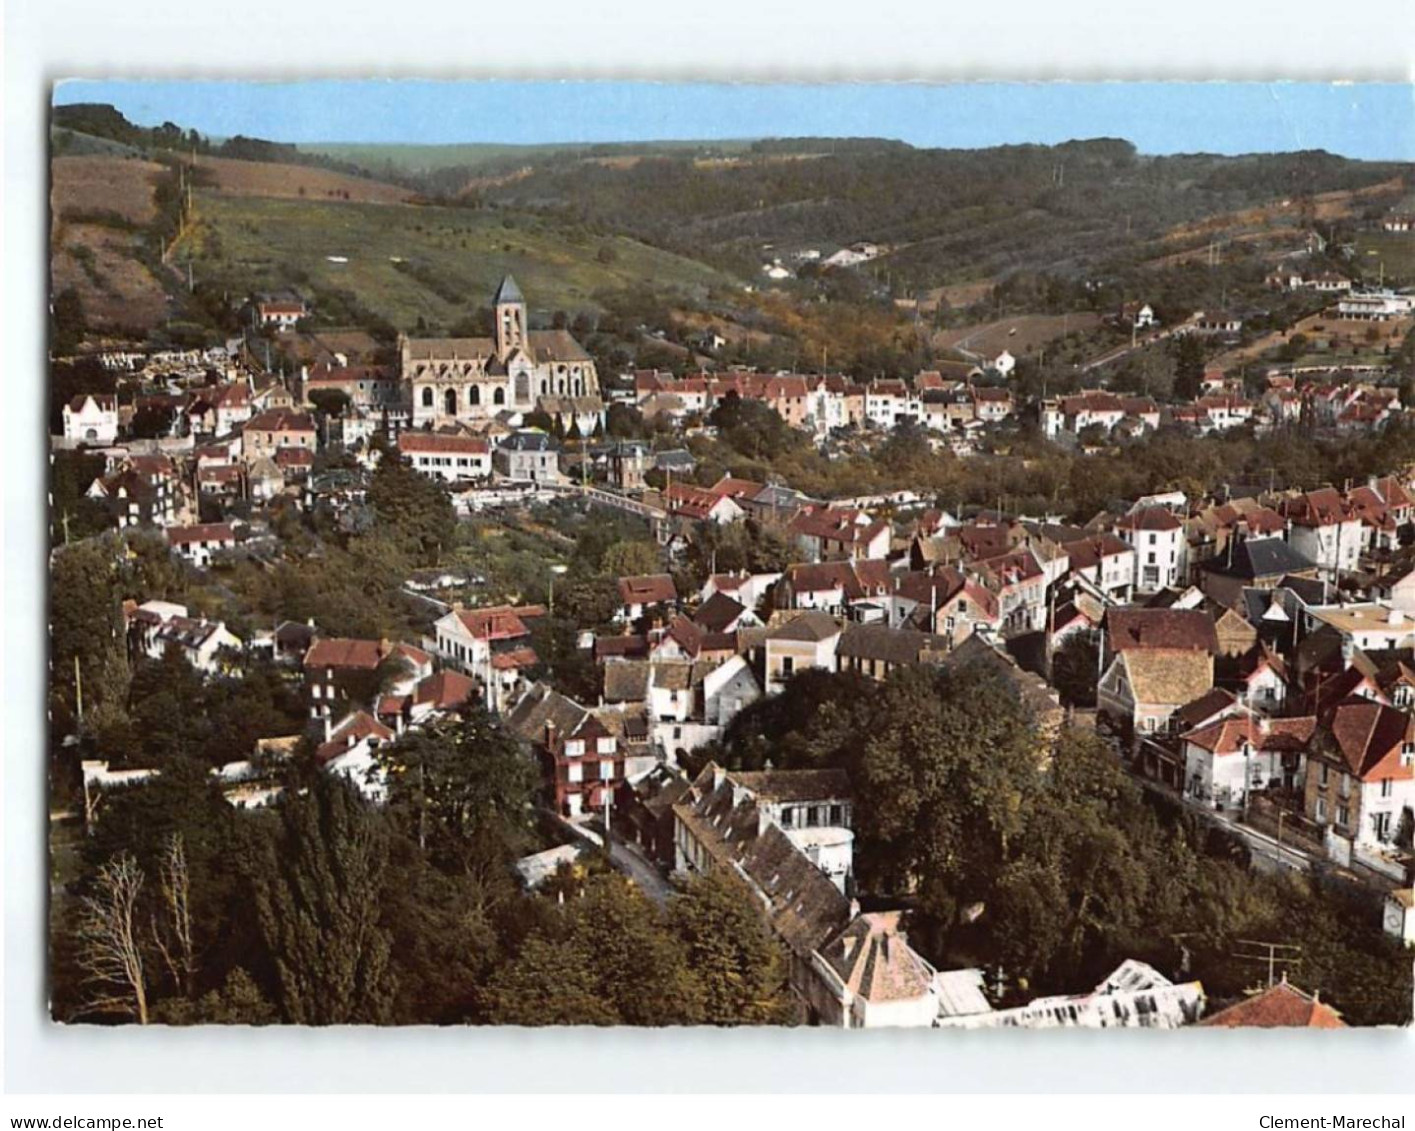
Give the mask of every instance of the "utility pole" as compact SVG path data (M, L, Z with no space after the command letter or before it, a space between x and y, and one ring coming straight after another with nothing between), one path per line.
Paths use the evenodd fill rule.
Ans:
M83 700L81 674L81 669L79 657L75 655L73 660L74 666L75 689L76 695L76 713L80 722L83 718Z

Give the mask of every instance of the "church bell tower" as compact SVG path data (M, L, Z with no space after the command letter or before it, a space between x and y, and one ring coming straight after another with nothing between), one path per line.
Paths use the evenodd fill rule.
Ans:
M514 350L527 348L526 307L524 297L512 276L508 275L501 281L494 298L496 352L498 359L503 363Z

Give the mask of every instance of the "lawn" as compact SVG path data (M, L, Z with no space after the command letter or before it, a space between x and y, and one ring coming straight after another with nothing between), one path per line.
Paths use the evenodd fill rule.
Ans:
M593 294L642 282L658 290L702 291L733 282L729 277L698 262L621 237L596 236L534 217L487 210L262 198L239 198L199 192L197 201L196 270L237 290L302 283L308 288L342 288L354 292L363 304L403 329L414 331L421 316L429 325L447 326L489 300L502 275L514 274L535 314L599 309Z

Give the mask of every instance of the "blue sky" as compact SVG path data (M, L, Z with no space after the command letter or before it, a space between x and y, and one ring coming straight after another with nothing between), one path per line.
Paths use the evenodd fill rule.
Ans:
M137 124L156 125L167 119L212 136L243 134L287 142L512 143L583 142L800 136L881 136L929 147L968 147L1104 136L1126 138L1151 155L1202 151L1228 154L1318 148L1356 158L1415 160L1415 86L1402 84L1244 83L1035 83L774 85L694 83L328 80L298 82L116 81L63 82L55 90L54 103L110 102Z

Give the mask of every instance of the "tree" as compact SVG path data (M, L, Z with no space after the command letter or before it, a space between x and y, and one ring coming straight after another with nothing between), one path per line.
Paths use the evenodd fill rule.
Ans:
M136 409L130 427L131 434L136 438L149 439L163 438L172 434L175 421L175 414L173 409L163 404L143 404Z
M661 569L659 553L654 543L647 541L620 541L609 547L602 560L602 571L614 577L624 577L657 574Z
M78 541L103 532L110 524L108 512L101 503L86 496L87 488L104 473L104 457L77 451L59 450L52 453L50 481L51 502L50 511L52 540L56 543L68 541Z
M418 565L437 565L443 554L456 544L456 515L445 488L441 483L420 474L392 451L385 451L370 481L367 497L379 524L392 532L399 544L411 547Z
M449 872L488 880L501 875L527 840L527 814L537 783L533 768L502 723L479 704L468 704L456 720L441 720L403 737L399 742L380 751L380 760L390 773L389 809L399 817L421 852Z
M98 1013L118 1013L132 1017L142 1024L148 1024L148 995L142 952L136 918L137 906L144 880L142 869L129 853L121 853L100 868L93 894L83 897L79 933L80 947L78 961L89 991L86 1009Z
M1175 396L1184 400L1192 400L1198 397L1201 391L1205 367L1205 356L1202 340L1195 334L1182 334L1174 339L1173 352L1175 367L1173 390Z
M155 942L179 995L188 996L192 993L196 972L196 965L191 916L191 880L182 833L176 832L170 836L160 865L161 897L166 920L152 923Z
M55 682L71 705L76 700L75 659L80 667L79 681L93 681L98 675L99 668L114 643L122 641L120 605L117 599L115 574L116 540L99 539L62 548L53 556L50 573L49 629Z
M278 828L267 832L256 846L249 876L258 926L277 982L277 1002L285 1019L296 1024L379 1023L388 1020L396 983L389 963L390 939L381 917L388 843L381 817L368 809L352 785L339 775L319 775L305 795L286 794L278 808Z
M718 1025L753 1025L789 1023L796 1011L786 981L786 963L779 943L770 934L748 889L740 880L721 868L693 879L684 892L671 901L669 911L671 928L686 947L688 964L703 988L703 1023Z
M556 908L546 925L533 929L514 958L495 973L482 997L484 1019L499 1024L542 1025L550 1024L635 1025L699 1024L704 1018L704 990L688 964L684 946L665 925L662 914L633 884L615 872L590 879L581 897Z
M50 347L53 353L61 355L73 353L87 333L86 315L80 295L74 287L70 286L57 293L52 302L50 320Z
M315 389L308 394L308 398L318 413L326 417L335 418L341 417L348 408L351 402L347 393L339 389Z
M1099 635L1095 630L1086 629L1067 636L1052 659L1052 683L1060 693L1064 704L1084 708L1095 707L1100 649Z
M246 970L238 965L228 973L220 988L211 990L195 1001L179 998L165 999L157 1004L155 1012L160 1022L177 1025L213 1024L236 1025L266 1025L279 1021L278 1013Z
M987 881L1023 831L1027 800L1035 789L1038 755L1034 723L1009 687L987 670L975 667L958 670L903 669L892 674L876 695L864 719L866 729L850 734L844 755L856 793L857 830L866 871L860 879L897 892L917 888L921 908L938 927L955 922L960 906L986 896Z

